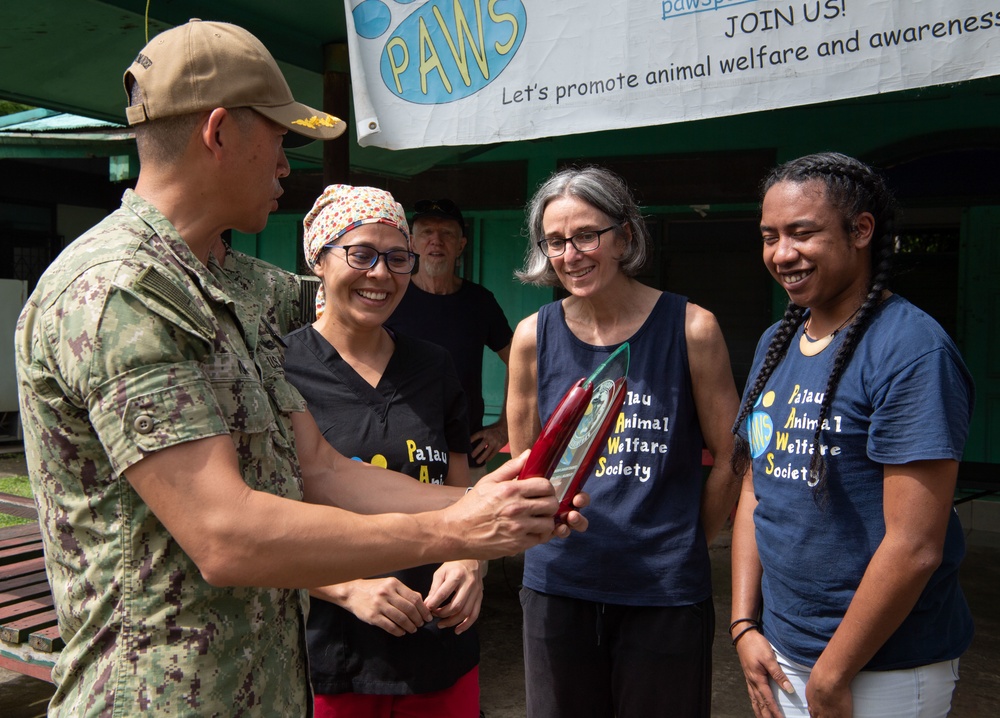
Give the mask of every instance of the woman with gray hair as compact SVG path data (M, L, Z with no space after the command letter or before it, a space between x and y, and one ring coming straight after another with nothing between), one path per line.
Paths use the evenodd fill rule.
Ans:
M530 238L524 268L515 274L525 283L563 287L570 296L547 305L518 324L512 343L507 413L513 455L530 447L565 391L579 378L587 376L624 342L630 343L629 391L623 411L586 487L591 496L589 532L526 552L522 596L528 716L709 716L711 704L711 648L714 625L708 545L733 507L739 484L728 463L733 443L729 428L739 406L725 342L714 315L679 296L646 286L635 279L646 259L649 237L638 208L624 180L604 168L562 169L539 188L527 209ZM702 449L707 445L715 464L706 482L702 477Z

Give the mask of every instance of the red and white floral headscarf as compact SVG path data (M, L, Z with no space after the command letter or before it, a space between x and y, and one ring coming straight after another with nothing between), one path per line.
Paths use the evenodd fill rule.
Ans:
M409 247L409 232L404 210L389 192L374 187L343 185L329 185L317 200L303 221L304 233L303 241L305 260L311 270L315 267L318 257L326 246L337 243L349 231L364 224L380 223L389 225L401 231ZM320 318L325 308L325 293L321 284L316 296L316 317Z

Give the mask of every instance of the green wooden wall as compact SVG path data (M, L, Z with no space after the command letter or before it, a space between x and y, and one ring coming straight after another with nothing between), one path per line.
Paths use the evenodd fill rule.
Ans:
M961 288L959 304L959 339L960 347L976 383L976 401L970 435L964 459L974 461L1000 463L1000 339L1000 250L1000 206L984 207L968 208L963 217L963 231L960 265Z
M472 219L473 236L480 238L472 249L472 274L466 278L486 286L495 295L514 329L520 320L536 311L542 305L552 300L552 288L540 288L522 285L513 275L514 270L521 267L527 240L522 236L523 212L496 212ZM487 350L484 360L483 377L484 381L485 421L489 424L499 414L503 400L505 367L496 355Z

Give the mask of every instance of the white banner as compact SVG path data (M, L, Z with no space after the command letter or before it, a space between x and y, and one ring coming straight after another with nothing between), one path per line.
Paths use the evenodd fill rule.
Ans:
M848 98L1000 75L1000 0L423 0L345 0L359 144L398 149L445 145L479 144L671 123Z

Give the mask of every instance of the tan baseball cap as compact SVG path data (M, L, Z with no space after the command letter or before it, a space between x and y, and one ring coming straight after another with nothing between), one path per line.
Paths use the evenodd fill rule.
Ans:
M248 107L300 136L284 143L291 146L336 138L344 132L346 124L339 118L295 101L288 85L273 57L259 40L246 30L233 24L192 19L186 24L169 29L154 37L138 55L124 74L125 92L131 102L131 88L134 82L141 90L141 104L131 104L125 109L129 126L151 120L214 109Z

